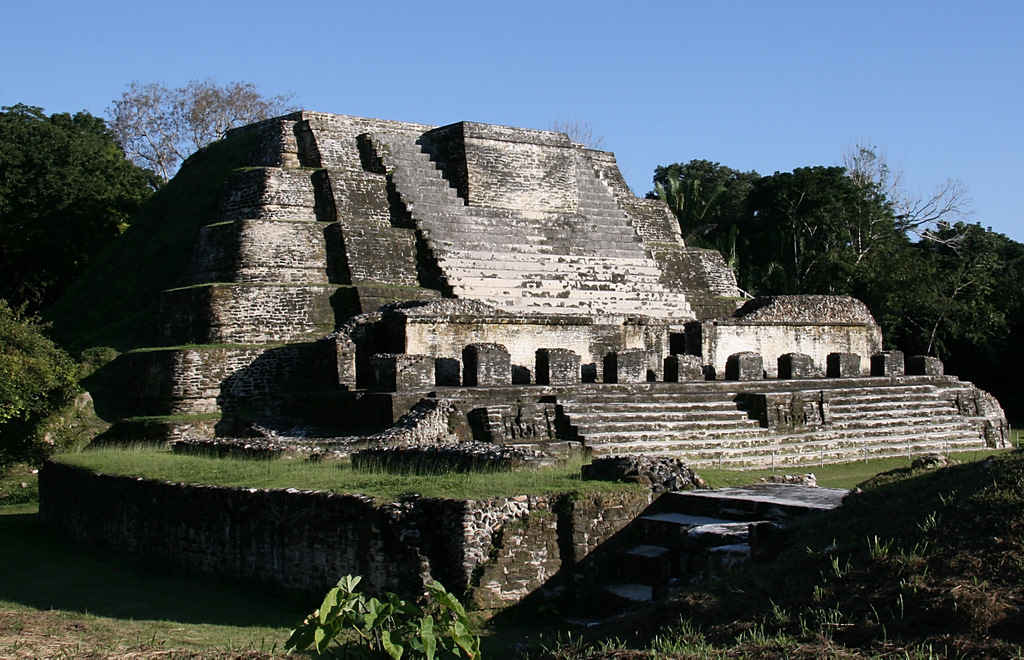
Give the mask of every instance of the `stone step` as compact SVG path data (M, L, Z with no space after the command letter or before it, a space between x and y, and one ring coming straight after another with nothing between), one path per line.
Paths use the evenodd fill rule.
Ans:
M703 423L716 424L741 422L745 424L749 423L753 426L760 426L759 420L750 418L745 412L734 409L717 409L666 411L650 410L646 412L629 411L592 413L588 414L579 412L576 408L563 408L571 420L575 416L595 419L598 425L626 425L632 423L662 423L666 424L685 423L699 424Z
M636 260L644 265L653 264L638 245L633 249L627 249L622 245L605 246L585 244L562 244L510 242L500 244L498 250L492 249L496 246L483 234L471 240L428 239L432 248L439 256L451 253L456 256L472 258L498 252L528 255L549 255L568 258L581 257L611 257L627 260Z
M582 290L603 291L622 291L665 294L670 293L657 281L637 282L627 285L615 278L600 279L589 274L582 278L579 273L568 271L556 273L548 273L543 276L504 277L509 273L478 271L466 271L462 269L445 268L447 279L450 284L461 284L465 286L472 286L478 284L501 288L522 288L550 292L554 295L568 291Z
M617 559L618 573L617 578L627 583L647 585L654 587L679 574L678 558L668 548L661 545L642 544L622 548L614 553Z
M643 278L657 282L661 272L654 265L641 265L629 260L617 260L610 262L600 257L584 256L569 258L563 256L541 255L529 259L520 253L505 253L494 250L487 259L467 258L456 255L449 255L444 258L445 264L450 267L476 271L492 269L503 272L523 272L530 273L563 272L567 267L578 273L592 273L596 276L601 275L613 275L625 278Z
M689 419L671 420L657 419L593 420L589 419L579 424L574 424L581 435L588 438L595 434L635 433L639 432L677 434L688 436L695 433L713 433L721 429L734 430L761 429L760 422L744 417L734 417L722 419Z
M621 414L633 415L694 414L723 412L748 414L735 401L709 396L703 399L685 400L678 398L665 398L668 400L625 402L626 401L606 402L598 398L590 399L573 398L563 400L563 406L568 414L578 414L616 415Z

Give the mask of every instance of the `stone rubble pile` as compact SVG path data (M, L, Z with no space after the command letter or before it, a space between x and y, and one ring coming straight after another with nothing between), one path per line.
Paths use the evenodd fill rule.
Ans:
M418 472L458 472L488 470L499 471L534 469L554 464L559 460L546 453L522 447L496 445L479 442L467 441L409 446L381 446L361 450L352 454L352 467L414 470Z
M596 458L591 464L581 467L583 479L638 482L648 487L656 493L707 488L705 482L697 474L678 458L662 456L631 455Z

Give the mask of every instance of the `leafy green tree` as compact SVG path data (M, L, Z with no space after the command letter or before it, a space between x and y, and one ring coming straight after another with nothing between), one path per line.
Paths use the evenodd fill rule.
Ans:
M0 468L14 462L27 460L36 461L47 454L50 449L36 434L37 427L49 415L69 403L77 392L77 366L74 361L43 334L37 321L22 316L0 299Z
M30 311L41 310L57 298L100 249L126 229L130 219L159 183L154 175L128 162L102 120L86 113L45 115L42 109L21 104L0 109L0 296L17 308L25 304Z
M656 198L666 202L678 219L684 238L707 247L717 247L718 240L729 235L731 227L738 223L746 213L746 199L754 182L760 178L756 172L741 172L714 162L703 160L692 160L684 164L679 163L656 167L654 178L654 190L647 194L648 198Z

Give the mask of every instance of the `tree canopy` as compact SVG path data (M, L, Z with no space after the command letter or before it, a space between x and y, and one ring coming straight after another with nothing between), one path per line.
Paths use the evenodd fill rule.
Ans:
M736 272L741 288L755 295L790 294L847 294L864 300L881 326L888 347L942 358L951 371L992 390L1009 408L1024 409L1024 400L1008 371L1009 365L1024 366L1018 347L1024 343L1024 245L966 221L968 200L966 188L952 179L938 186L930 197L907 195L899 176L875 150L859 147L845 157L845 165L804 167L763 177L702 160L656 168L651 196L665 200L677 217L684 237L690 244L719 249Z
M133 215L159 183L155 176L129 162L102 120L87 113L45 115L42 109L21 104L0 109L0 296L17 308L25 304L30 311L42 309L55 300L101 248L124 231Z
M185 87L169 88L161 84L132 82L124 93L108 110L113 134L132 162L155 172L165 181L170 179L189 155L225 135L226 130L283 114L289 110L290 95L264 96L253 83L235 82L221 86L211 79L190 81Z

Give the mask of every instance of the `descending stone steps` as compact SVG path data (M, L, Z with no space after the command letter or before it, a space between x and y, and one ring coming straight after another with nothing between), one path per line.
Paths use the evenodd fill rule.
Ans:
M762 484L748 487L664 494L642 515L633 522L623 537L631 540L610 551L610 557L600 564L595 579L606 612L650 601L693 581L729 571L749 562L752 554L750 531L752 527L767 524L784 525L796 519L825 512L840 505L847 491L787 484Z
M590 392L561 400L562 410L584 444L597 454L638 453L663 454L682 458L692 465L715 464L727 466L834 462L914 452L967 450L985 447L985 437L977 419L964 417L953 402L962 385L949 380L924 383L871 382L870 387L853 387L847 383L814 390L790 390L810 401L821 401L821 418L796 427L768 428L749 407L752 394L721 389L701 394L682 390L676 395L651 392L639 394ZM777 382L765 387L777 392L781 386ZM819 380L814 385L830 384Z

